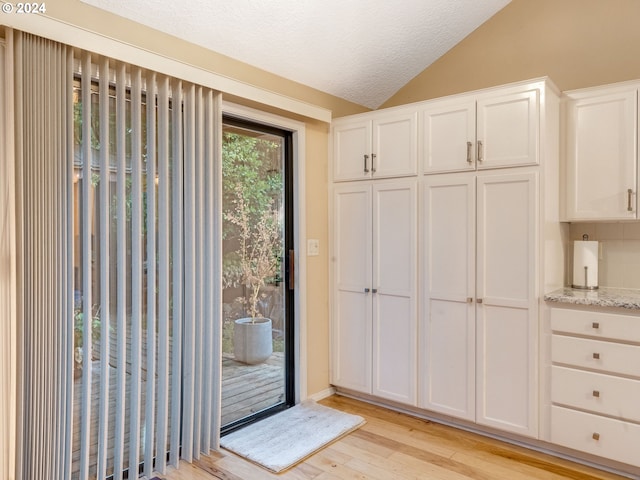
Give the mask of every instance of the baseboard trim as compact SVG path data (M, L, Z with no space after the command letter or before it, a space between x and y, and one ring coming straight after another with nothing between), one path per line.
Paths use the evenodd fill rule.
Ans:
M315 401L319 401L325 398L327 398L335 394L336 393L336 389L332 387L326 389L319 392L313 394L308 397L309 398Z

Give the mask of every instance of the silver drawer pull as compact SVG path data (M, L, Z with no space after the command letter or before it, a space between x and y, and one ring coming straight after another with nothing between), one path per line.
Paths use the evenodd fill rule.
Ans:
M593 397L599 398L600 396L600 392L597 390L592 391Z
M471 164L472 162L471 149L472 151L472 142L468 141L467 142L467 162Z
M600 327L599 322L593 322L592 324L592 328L595 329L599 329Z
M595 431L592 435L592 438L597 441L600 439L600 434L596 432Z
M598 353L593 353L593 358L596 359L600 359L600 354Z

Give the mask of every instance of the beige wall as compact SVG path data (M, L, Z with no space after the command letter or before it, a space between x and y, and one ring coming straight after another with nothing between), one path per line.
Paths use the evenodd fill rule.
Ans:
M393 106L491 86L548 75L561 90L566 90L640 78L640 0L514 0L432 65L417 76L385 103L383 107Z

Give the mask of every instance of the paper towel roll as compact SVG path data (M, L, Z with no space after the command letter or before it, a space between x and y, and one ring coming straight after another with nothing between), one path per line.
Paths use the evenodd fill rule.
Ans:
M598 241L574 241L574 247L573 272L573 280L572 287L583 289L598 289Z

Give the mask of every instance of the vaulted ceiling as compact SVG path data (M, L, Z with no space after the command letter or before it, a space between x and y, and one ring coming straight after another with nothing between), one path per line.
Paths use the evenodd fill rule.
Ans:
M417 75L506 5L511 0L81 0L86 3L191 42L256 67L369 108L376 108Z

